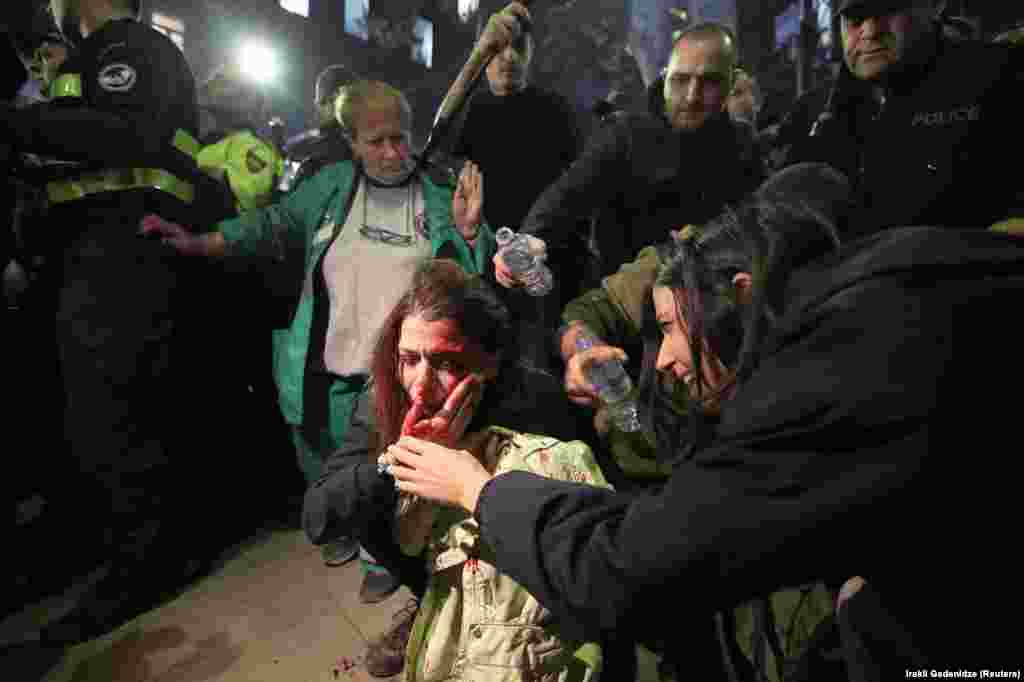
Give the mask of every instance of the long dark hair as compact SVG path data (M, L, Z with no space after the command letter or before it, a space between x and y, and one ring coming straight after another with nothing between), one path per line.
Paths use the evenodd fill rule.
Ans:
M785 311L787 287L794 271L839 248L841 228L851 208L850 189L846 178L830 167L820 164L800 164L774 175L749 200L675 241L664 258L655 285L671 288L680 319L687 321L696 391L687 408L694 427L705 421L702 406L713 400L726 399L753 374ZM730 373L723 385L713 390L704 383L704 368L708 351L717 356ZM733 281L737 273L752 274L751 300L747 304L738 299ZM655 385L649 377L645 377L646 385ZM675 404L679 403L678 393L672 397Z
M507 357L512 354L504 352L512 336L509 311L491 287L481 277L466 273L455 261L447 259L431 259L420 266L414 275L410 286L385 320L373 351L370 368L373 385L379 446L385 447L399 440L403 420L410 404L399 379L398 348L402 324L406 318L416 315L427 321L452 320L464 336L478 343L486 353Z

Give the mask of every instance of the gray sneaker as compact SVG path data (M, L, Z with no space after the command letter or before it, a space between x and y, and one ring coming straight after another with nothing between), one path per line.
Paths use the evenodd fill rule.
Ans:
M321 553L325 564L332 567L344 565L357 557L359 550L359 544L354 538L348 537L342 537L321 546Z
M381 602L401 587L401 583L397 577L378 566L377 570L366 571L359 593L359 599L361 603L370 604Z

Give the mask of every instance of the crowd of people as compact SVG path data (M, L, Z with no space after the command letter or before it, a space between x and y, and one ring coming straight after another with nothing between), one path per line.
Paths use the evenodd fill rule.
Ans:
M254 528L253 506L224 496L253 458L296 462L305 483L299 522L328 565L363 564L362 602L377 603L405 584L414 596L365 652L370 675L415 680L636 680L638 643L657 653L663 679L748 681L885 680L919 671L1020 673L1015 631L995 621L1020 606L1009 548L1016 485L1011 473L1017 385L1024 377L1009 319L1024 287L1024 188L1002 161L1016 149L1015 96L1024 86L1024 53L1012 37L989 42L951 38L931 0L842 0L836 3L843 58L833 83L800 99L776 131L760 130L761 93L730 28L710 21L681 29L641 111L602 109L600 123L584 141L566 97L528 82L534 42L530 12L517 1L491 16L473 48L487 87L470 98L439 162L416 153L410 101L394 86L334 64L316 82L317 127L286 146L261 134L254 116L265 104L229 66L199 87L172 41L138 21L138 0L50 0L54 26L25 57L36 96L0 105L0 145L44 209L16 214L4 294L20 295L35 250L44 255L63 399L63 435L82 485L58 489L92 510L96 544L112 568L71 612L42 628L42 644L62 648L106 633L204 572L230 536ZM553 272L555 290L536 298L495 237L501 226L526 234L530 253ZM599 390L616 362L632 376L640 429L622 429ZM273 402L274 438L252 419Z

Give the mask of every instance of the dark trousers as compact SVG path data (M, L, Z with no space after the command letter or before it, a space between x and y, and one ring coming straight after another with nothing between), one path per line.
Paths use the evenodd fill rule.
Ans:
M64 246L56 305L56 335L66 395L65 433L73 459L92 486L89 504L82 509L106 529L117 566L155 558L156 546L177 554L182 546L198 547L202 542L184 543L183 529L195 526L212 491L201 463L224 453L205 453L202 446L226 428L205 400L210 395L202 380L199 345L184 319L189 312L188 291L199 283L188 281L187 264L169 247L137 235L139 215L125 215L114 202L89 206L71 223L76 214L63 208L51 215L51 228L72 231L76 225L86 225ZM218 354L214 339L205 356Z

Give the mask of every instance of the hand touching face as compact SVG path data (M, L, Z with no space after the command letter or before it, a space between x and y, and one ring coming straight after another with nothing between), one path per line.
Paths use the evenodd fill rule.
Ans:
M482 396L484 379L497 374L497 357L483 350L478 343L462 334L455 321L450 319L428 320L419 315L411 315L403 321L398 346L400 380L411 406L402 431L428 438L430 433L413 429L416 424L438 418L450 424L454 418L474 409ZM429 432L435 432L440 425L436 424ZM464 418L463 429L469 420Z

